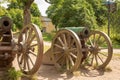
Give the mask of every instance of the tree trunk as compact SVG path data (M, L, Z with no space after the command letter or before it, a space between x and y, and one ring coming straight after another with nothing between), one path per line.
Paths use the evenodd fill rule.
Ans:
M30 10L31 4L32 4L34 0L30 0L26 2L24 8L24 12L23 13L24 21L23 19L24 23L23 26L27 25L27 24L31 23L31 14Z
M55 30L58 31L57 26L56 24L55 26Z

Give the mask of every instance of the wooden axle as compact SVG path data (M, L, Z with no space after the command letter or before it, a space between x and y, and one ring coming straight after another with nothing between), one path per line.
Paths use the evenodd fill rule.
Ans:
M12 46L0 46L0 51L12 51Z

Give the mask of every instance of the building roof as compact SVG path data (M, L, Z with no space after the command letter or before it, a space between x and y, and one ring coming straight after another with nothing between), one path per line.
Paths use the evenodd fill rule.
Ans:
M41 16L41 21L44 22L51 22L51 19L46 16Z

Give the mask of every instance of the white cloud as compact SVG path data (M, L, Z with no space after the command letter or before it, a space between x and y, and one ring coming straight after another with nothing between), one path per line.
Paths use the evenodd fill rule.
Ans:
M42 15L42 16L46 16L46 12L47 8L51 5L46 2L44 1L46 0L35 0L35 3L37 3L39 9Z
M9 6L6 5L10 4L6 2L1 4L0 5L1 6L2 6L6 8Z

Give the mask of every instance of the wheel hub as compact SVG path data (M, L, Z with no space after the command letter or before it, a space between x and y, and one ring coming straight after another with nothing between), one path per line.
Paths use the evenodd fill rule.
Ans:
M64 52L66 55L70 55L69 54L70 51L68 47L63 47Z
M100 50L98 46L91 46L90 48L90 52L93 54L97 55Z
M28 49L28 45L27 44L23 44L21 41L19 45L18 44L19 48L18 51L21 52L26 53Z

